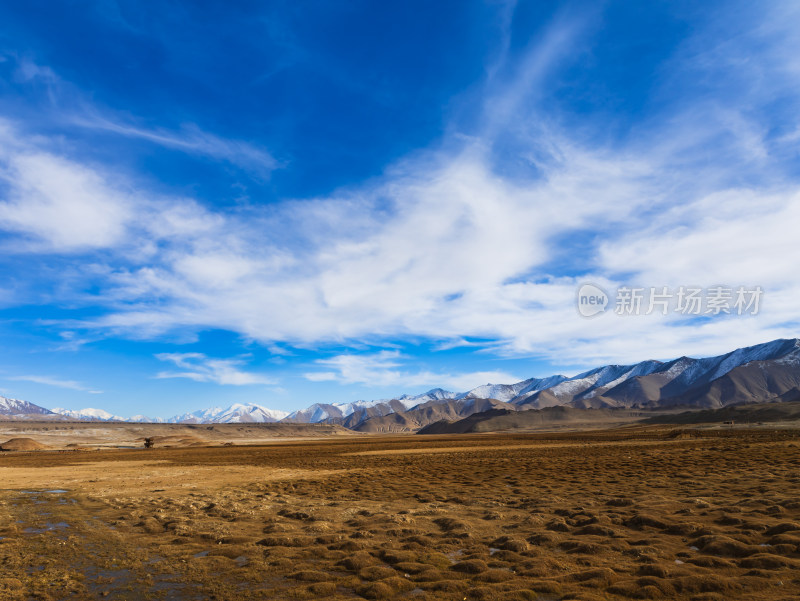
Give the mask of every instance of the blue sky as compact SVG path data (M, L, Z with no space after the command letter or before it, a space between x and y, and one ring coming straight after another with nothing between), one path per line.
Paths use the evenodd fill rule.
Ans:
M208 406L250 401L277 409L422 392L435 386L458 390L556 373L569 375L598 364L721 352L798 333L800 189L800 38L800 11L794 2L426 2L317 2L147 3L106 0L81 3L43 2L3 3L0 12L0 393L50 407L100 407L124 416L140 413L165 417ZM602 315L586 320L575 309L576 289L588 280L611 292L622 286L759 286L765 291L758 315Z

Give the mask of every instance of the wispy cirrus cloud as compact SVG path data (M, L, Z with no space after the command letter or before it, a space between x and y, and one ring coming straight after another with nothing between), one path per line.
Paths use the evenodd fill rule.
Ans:
M25 82L42 85L46 88L50 106L50 118L55 122L68 127L95 131L142 140L169 149L227 164L243 170L259 180L267 180L272 172L286 165L277 159L266 149L246 140L226 138L205 130L195 123L184 123L173 129L161 127L149 128L137 124L137 118L127 113L123 114L92 102L84 93L70 82L65 80L49 66L38 64L28 56L12 54L5 57L15 61L15 79Z
M162 129L145 129L119 120L115 121L110 118L97 115L91 116L76 116L72 122L80 127L103 131L127 137L141 139L168 148L195 155L225 162L240 168L261 179L268 179L271 172L283 166L270 152L251 143L241 140L223 138L202 130L196 125L191 123L182 125L177 131Z
M23 81L33 81L38 80L51 85L61 85L61 80L50 67L37 64L28 57L23 56L21 57L15 57L17 65L15 72L16 78ZM3 61L8 60L4 55Z
M181 371L161 371L155 377L159 379L178 378L190 379L199 382L208 382L223 385L241 386L252 385L271 385L277 383L274 379L264 375L250 372L240 369L246 362L242 359L222 359L212 358L200 353L162 353L155 356L160 360L175 364Z
M55 377L43 375L19 375L6 378L15 381L24 381L67 389L90 393L91 394L102 394L102 391L92 389L79 382L71 380L66 380Z

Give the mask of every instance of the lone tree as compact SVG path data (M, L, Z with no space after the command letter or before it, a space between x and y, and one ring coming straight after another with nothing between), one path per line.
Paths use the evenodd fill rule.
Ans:
M148 437L150 438L145 438L144 445L145 448L148 449L153 448L155 443L153 437Z

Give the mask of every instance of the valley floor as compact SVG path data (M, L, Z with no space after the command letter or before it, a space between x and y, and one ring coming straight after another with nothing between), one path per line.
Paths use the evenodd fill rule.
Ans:
M565 434L430 436L345 436L247 446L198 447L0 454L0 598L12 600L108 599L113 600L363 599L510 600L610 599L783 600L800 598L800 431L787 429L674 430L666 426Z

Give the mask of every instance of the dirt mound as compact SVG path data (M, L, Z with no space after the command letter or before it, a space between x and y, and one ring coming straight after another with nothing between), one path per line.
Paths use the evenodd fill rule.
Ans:
M13 438L0 445L0 450L5 451L33 451L50 449L51 447L40 443L30 438Z

